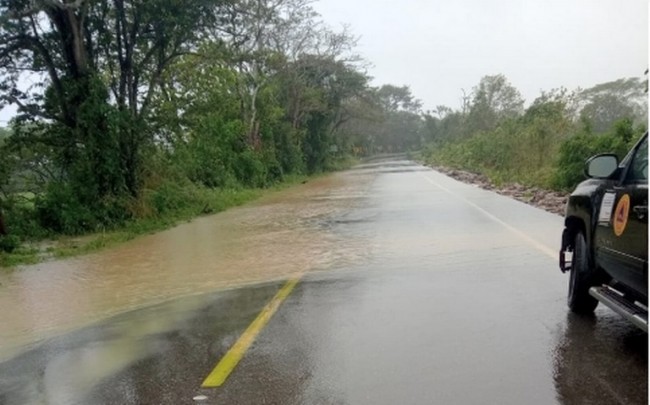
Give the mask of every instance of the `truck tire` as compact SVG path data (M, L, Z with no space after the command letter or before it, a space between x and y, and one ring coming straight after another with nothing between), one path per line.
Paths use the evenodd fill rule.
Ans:
M575 233L568 293L568 305L571 310L576 313L587 314L593 312L598 304L597 300L589 294L589 288L595 285L594 283L595 275L589 259L587 246L584 235L581 231Z

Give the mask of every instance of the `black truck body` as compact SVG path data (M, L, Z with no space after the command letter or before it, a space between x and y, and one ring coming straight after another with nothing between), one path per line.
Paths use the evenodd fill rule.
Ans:
M581 313L592 312L600 301L647 332L648 260L648 136L647 132L620 163L614 155L607 154L595 156L588 160L585 172L589 178L577 186L570 196L567 204L560 253L560 270L570 273L568 304L572 311Z

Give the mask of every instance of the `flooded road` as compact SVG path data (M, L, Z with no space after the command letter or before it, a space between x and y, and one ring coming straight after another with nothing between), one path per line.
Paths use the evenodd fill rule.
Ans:
M372 179L372 175L350 176L337 174L312 180L306 184L268 196L257 202L208 217L203 217L169 230L140 238L117 247L86 256L18 268L13 271L0 271L0 308L12 308L0 313L0 359L13 355L26 345L121 312L182 296L200 294L222 288L286 277L305 270L330 268L337 262L353 261L365 254L365 247L338 243L329 230L333 218L359 204Z
M461 183L412 162L396 159L371 163L282 192L251 205L206 218L87 257L27 268L2 277L0 304L16 313L0 315L1 344L7 359L0 363L0 404L170 404L187 403L234 404L427 404L431 403L568 404L647 404L647 336L608 310L600 307L593 318L569 316L565 301L567 278L557 270L556 257L563 219L497 194ZM303 277L220 388L200 388L203 380L283 285L286 278L300 273Z

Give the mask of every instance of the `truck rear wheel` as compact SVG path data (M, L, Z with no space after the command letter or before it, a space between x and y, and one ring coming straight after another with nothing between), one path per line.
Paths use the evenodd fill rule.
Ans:
M587 246L583 233L578 231L574 238L574 242L568 294L568 306L573 312L585 314L593 312L598 304L597 300L589 294L589 288L595 285L594 282L595 275L590 263Z

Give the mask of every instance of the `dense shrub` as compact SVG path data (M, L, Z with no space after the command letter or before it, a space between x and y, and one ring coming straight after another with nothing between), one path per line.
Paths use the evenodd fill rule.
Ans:
M39 228L47 232L75 235L97 230L111 228L122 224L131 218L131 213L128 209L128 197L120 197L106 196L96 201L92 205L82 202L74 188L67 184L51 183L45 193L35 198L33 211L23 206L22 215L17 216L22 219L22 225L12 229L14 233L30 236L39 236ZM14 212L21 212L19 208L15 208Z
M167 213L181 210L186 205L191 203L191 197L187 187L184 187L180 184L173 182L165 181L146 195L146 204L153 209L154 215L159 216L163 215Z
M9 234L24 237L46 237L49 231L42 227L37 217L33 199L28 201L18 201L17 200L5 201L4 217Z
M553 187L560 189L572 189L585 178L584 174L585 162L589 157L602 153L615 153L621 160L645 129L641 127L634 129L631 119L623 119L616 122L610 132L602 135L593 135L586 130L564 141L560 146L557 157L556 168L553 178Z
M554 157L562 140L568 137L567 133L572 127L562 112L552 108L542 108L538 106L535 110L529 112L520 118L501 121L497 127L490 131L480 132L456 142L448 142L427 148L424 155L427 160L453 167L488 174L496 182L509 181L545 187L550 186L555 161Z
M0 252L5 252L10 253L16 250L20 245L20 238L15 235L0 235Z
M40 225L44 228L52 232L75 235L92 230L96 228L98 224L94 213L92 209L81 202L72 188L66 184L58 184L52 183L46 193L35 200L35 213Z
M262 187L266 185L267 172L265 166L261 160L259 155L252 150L248 149L237 155L233 164L233 170L238 181L247 186L252 187Z
M590 122L585 120L580 124L573 121L567 112L563 103L553 100L536 102L521 116L515 119L502 120L493 130L474 133L470 136L454 141L440 142L431 145L423 150L423 157L431 162L486 174L496 182L518 182L529 185L568 191L584 179L584 164L586 159L595 154L609 152L616 153L620 160L645 130L645 126L635 127L631 119L625 118L615 122L607 133L598 136L592 133Z

